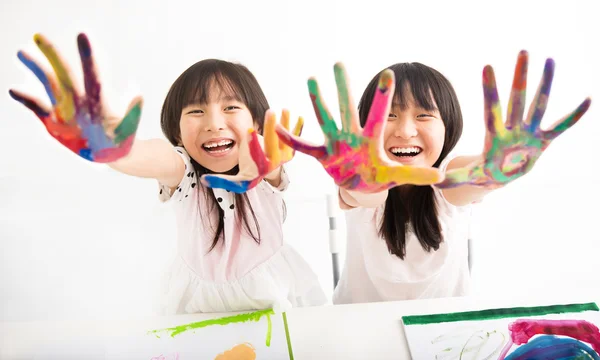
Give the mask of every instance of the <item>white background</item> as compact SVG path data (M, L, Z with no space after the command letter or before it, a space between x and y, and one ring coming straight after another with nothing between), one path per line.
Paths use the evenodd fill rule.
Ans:
M580 123L556 140L529 175L490 195L474 214L474 293L485 295L546 292L562 294L581 288L598 288L597 271L598 178L596 134L600 133L599 40L600 28L590 1L369 1L349 5L348 1L184 1L168 4L157 1L2 1L0 9L0 292L0 321L90 318L128 318L152 314L155 286L175 246L174 220L170 208L159 205L155 181L132 178L79 159L50 138L34 115L7 95L10 87L46 99L42 85L16 58L20 48L43 60L31 37L39 31L53 41L81 81L76 35L85 31L91 39L108 103L117 112L122 114L132 97L141 93L145 102L139 138L162 137L159 124L160 108L171 83L190 65L207 57L243 62L257 76L273 109L289 108L294 116L303 115L307 121L303 136L316 142L323 141L306 88L306 78L316 75L332 113L338 115L332 64L341 60L346 66L356 100L373 75L395 62L418 61L436 68L449 78L459 95L466 125L457 151L466 155L481 152L484 134L481 71L486 63L494 66L502 103L505 110L518 50L530 51L529 102L535 91L547 56L556 59L556 70L544 127L574 109L587 96L593 97L592 107ZM329 296L333 290L325 195L333 190L332 183L316 160L300 154L288 167L293 184L287 195L286 239L312 264Z

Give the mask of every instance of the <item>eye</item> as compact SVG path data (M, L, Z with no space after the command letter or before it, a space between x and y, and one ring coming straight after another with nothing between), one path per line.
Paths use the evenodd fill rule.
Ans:
M235 105L232 105L225 107L224 111L232 111L242 109L239 106Z
M397 117L397 115L393 113L389 113L388 117L388 121L390 119L396 119Z
M423 114L419 114L417 117L417 119L424 120L428 120L434 118L435 118L435 116L430 114L425 113Z
M204 113L204 111L200 109L194 109L189 111L188 110L187 114L200 114Z

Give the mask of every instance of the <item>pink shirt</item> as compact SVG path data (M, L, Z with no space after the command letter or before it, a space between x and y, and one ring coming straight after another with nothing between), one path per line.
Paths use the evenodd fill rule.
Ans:
M215 247L209 252L218 222L218 210L207 208L207 196L211 196L207 189L199 183L188 154L182 147L176 147L185 164L186 172L180 184L171 195L167 186L160 185L160 201L172 203L176 214L178 257L173 264L165 292L168 297L166 313L246 310L278 306L285 307L324 302L325 298L316 277L310 268L296 252L283 242L283 223L285 219L285 206L282 194L290 182L286 173L283 169L281 185L275 188L265 181L246 193L260 227L260 245L241 226L235 210L237 204L233 193L220 189L212 189L219 205L224 213L224 235ZM257 234L254 220L246 205L249 223L255 235ZM322 293L313 299L303 299L307 292Z

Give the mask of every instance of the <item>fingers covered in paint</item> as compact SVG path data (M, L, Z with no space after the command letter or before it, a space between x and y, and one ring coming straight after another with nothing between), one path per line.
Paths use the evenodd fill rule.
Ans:
M40 101L30 96L18 91L10 89L8 94L15 100L19 102L37 115L45 124L47 118L49 118L51 110L42 105Z
M591 102L589 98L582 102L578 108L557 122L547 131L540 130L540 125L547 107L555 66L553 59L546 60L542 77L525 119L523 119L525 97L527 82L528 55L526 51L521 51L518 56L509 103L506 122L502 122L501 109L494 76L491 66L486 66L483 71L484 105L485 120L487 129L482 163L469 165L463 169L458 169L448 172L444 181L436 186L443 188L453 187L467 184L492 188L497 188L515 180L531 171L536 162L548 146L550 142L577 122L589 108Z
M342 132L349 133L358 133L361 129L357 112L353 99L349 89L349 82L345 68L342 63L335 63L334 68L335 78L337 87L338 97L342 127Z
M97 70L93 56L91 45L88 38L85 34L79 34L77 39L80 57L82 65L85 92L86 94L88 111L93 122L97 122L103 118L105 114L102 105L101 85L99 81Z
M291 133L280 124L277 124L275 129L280 141L294 150L316 158L318 160L325 159L328 154L326 146L322 145L316 145L309 142L303 139L299 136Z
M591 98L586 98L575 110L568 115L558 121L548 130L543 132L544 139L549 141L553 140L579 121L579 120L588 110L591 104Z
M77 41L82 64L85 91L78 91L66 63L50 41L40 34L35 34L34 39L35 43L47 59L53 69L53 73L45 69L29 55L21 50L17 55L19 59L43 84L52 105L51 109L46 108L40 101L15 90L10 91L11 97L23 104L36 114L46 126L49 133L62 144L86 160L97 162L111 162L127 155L131 149L141 116L142 101L140 97L133 99L124 117L116 124L106 119L119 119L106 113L102 99L101 88L89 41L85 34L79 34Z
M547 59L541 80L533 101L532 101L527 118L525 120L525 124L529 131L534 132L539 128L543 117L547 107L549 95L554 74L555 62L551 59Z
M308 82L309 93L317 119L324 134L327 139L337 134L338 130L337 126L328 109L321 95L319 87L316 79L310 78Z
M524 50L519 53L515 70L511 92L508 107L506 127L509 129L519 126L522 121L525 107L527 82L528 60L528 53Z
M487 131L493 136L503 136L505 128L502 118L502 113L496 83L494 72L492 67L488 65L484 68L483 73L484 106L484 115Z
M368 115L362 135L368 138L380 140L383 133L384 126L389 114L394 93L395 79L394 74L391 70L387 69L382 72Z

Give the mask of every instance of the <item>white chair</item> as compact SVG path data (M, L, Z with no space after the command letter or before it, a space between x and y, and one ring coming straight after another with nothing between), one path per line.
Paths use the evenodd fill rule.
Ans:
M338 234L337 225L337 217L339 209L338 199L337 194L327 194L327 213L329 221L329 249L331 254L332 260L334 290L339 280L339 269L340 265L339 263L340 241Z

